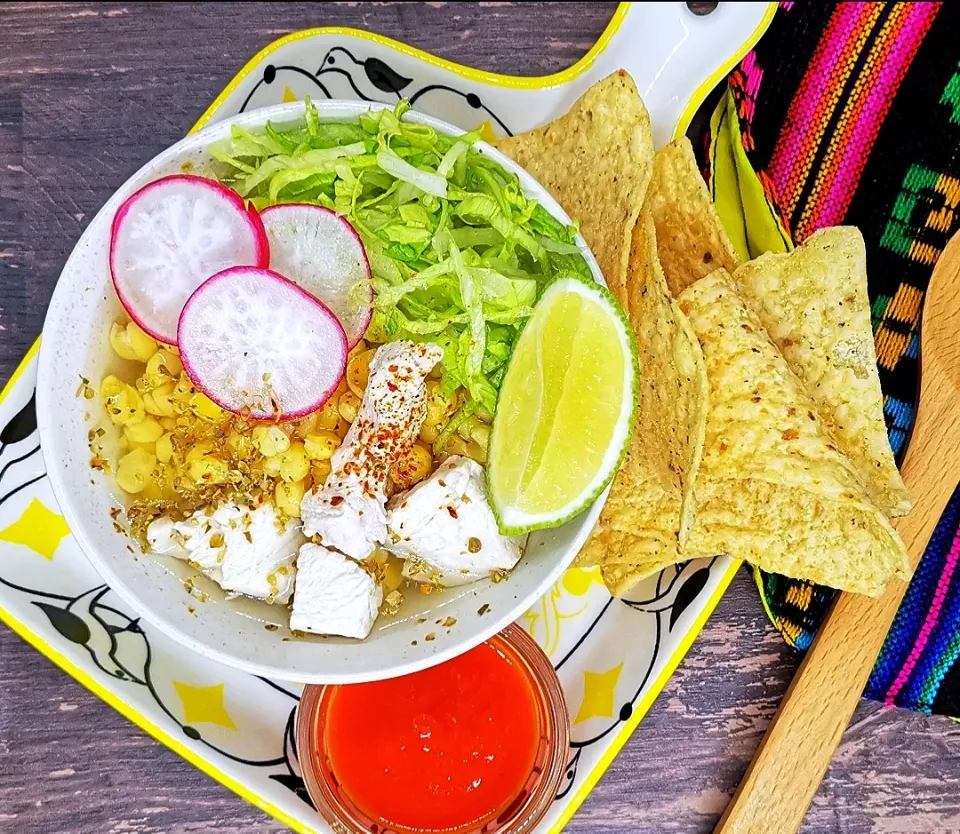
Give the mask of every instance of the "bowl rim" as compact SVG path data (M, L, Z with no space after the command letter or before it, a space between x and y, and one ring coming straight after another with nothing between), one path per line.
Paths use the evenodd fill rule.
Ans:
M58 450L59 438L53 404L55 351L50 333L61 316L57 314L59 296L69 296L72 290L63 279L104 215L112 216L135 189L130 184L159 169L185 154L201 151L228 134L233 124L255 130L269 122L292 122L304 118L305 104L301 100L248 111L219 121L186 136L150 159L120 185L94 216L68 256L53 291L41 334L37 371L36 408L41 451L55 499L77 544L98 574L126 604L158 631L202 656L250 674L290 682L325 684L357 683L409 674L442 663L484 642L522 615L535 601L541 598L569 567L587 539L610 489L609 484L589 508L575 518L585 520L583 527L551 569L545 571L531 591L508 601L500 615L490 618L486 625L432 653L400 661L388 661L375 672L313 673L280 665L246 659L198 638L166 617L162 610L146 602L133 585L124 581L99 553L86 529L87 519L74 500ZM519 177L525 192L533 195L552 216L568 224L572 221L548 191L523 168L482 139L473 146ZM314 102L321 118L346 121L372 111L394 109L392 104L332 99ZM448 136L460 136L468 131L437 118L410 108L402 118L427 125ZM579 233L575 240L597 283L607 286L593 254Z

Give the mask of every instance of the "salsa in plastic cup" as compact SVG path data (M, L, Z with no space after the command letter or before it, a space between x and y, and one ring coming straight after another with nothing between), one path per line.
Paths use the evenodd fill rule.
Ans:
M560 683L552 666L539 647L520 627L514 625L451 661L407 676L369 683L305 688L299 709L297 733L300 763L307 789L322 816L339 832L417 834L448 832L452 834L515 834L532 830L548 811L563 779L569 745L569 721Z

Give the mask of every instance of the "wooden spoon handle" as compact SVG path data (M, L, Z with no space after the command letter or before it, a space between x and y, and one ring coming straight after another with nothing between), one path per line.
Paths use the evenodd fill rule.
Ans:
M895 583L879 601L847 593L840 596L797 672L734 797L715 830L715 834L788 834L798 831L861 696L906 586L896 579Z
M715 834L790 834L797 832L862 694L908 585L894 579L879 600L843 593L833 607L794 678L731 803L715 829ZM915 568L960 477L960 320L960 235L948 244L932 277L924 313L922 344L923 380L916 425L902 473L916 503L912 514L894 523L905 543Z

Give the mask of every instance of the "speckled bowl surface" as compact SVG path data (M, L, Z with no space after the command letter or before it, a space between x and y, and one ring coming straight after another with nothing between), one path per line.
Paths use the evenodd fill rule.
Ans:
M37 414L43 452L53 490L74 536L104 580L150 623L193 650L218 661L266 677L309 683L357 682L405 674L433 665L475 646L521 615L566 569L591 530L602 501L559 529L532 534L525 557L505 582L486 581L432 595L409 593L399 616L381 619L366 641L316 637L295 638L289 633L287 609L247 600L230 600L213 584L176 559L141 553L126 534L118 532L109 512L123 500L111 478L89 468L88 430L102 422L98 401L76 397L82 376L96 387L103 375L124 371L108 345L109 324L123 314L107 271L111 219L123 201L141 186L160 176L179 171L188 162L200 173L211 162L204 149L229 134L232 123L256 130L269 120L279 124L302 118L303 104L298 102L253 111L213 125L180 141L139 170L114 195L91 222L64 267L49 308L43 331L37 382ZM481 145L483 151L517 174L527 195L536 199L558 219L569 222L561 208L529 175L489 146ZM352 119L372 106L355 102L330 101L317 104L322 120ZM413 112L409 117L450 135L463 132L444 122ZM597 280L603 282L595 260L580 239L580 246ZM452 617L457 623L448 629L434 623Z

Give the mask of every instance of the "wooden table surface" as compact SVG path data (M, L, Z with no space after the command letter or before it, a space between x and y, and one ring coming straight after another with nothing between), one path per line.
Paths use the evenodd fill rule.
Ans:
M446 5L442 3L244 4L229 5L5 3L0 11L0 383L6 380L40 331L49 296L64 261L90 218L136 168L183 135L240 66L265 44L290 31L317 25L345 25L371 29L460 62L505 73L537 75L566 68L590 47L609 20L614 3ZM287 830L138 730L0 625L0 832L15 834L174 834L182 832L265 834ZM710 832L749 760L798 661L764 617L751 577L742 572L652 710L567 829L572 832ZM863 703L808 817L804 832L856 834L944 833L960 831L960 726L945 719L887 710Z

